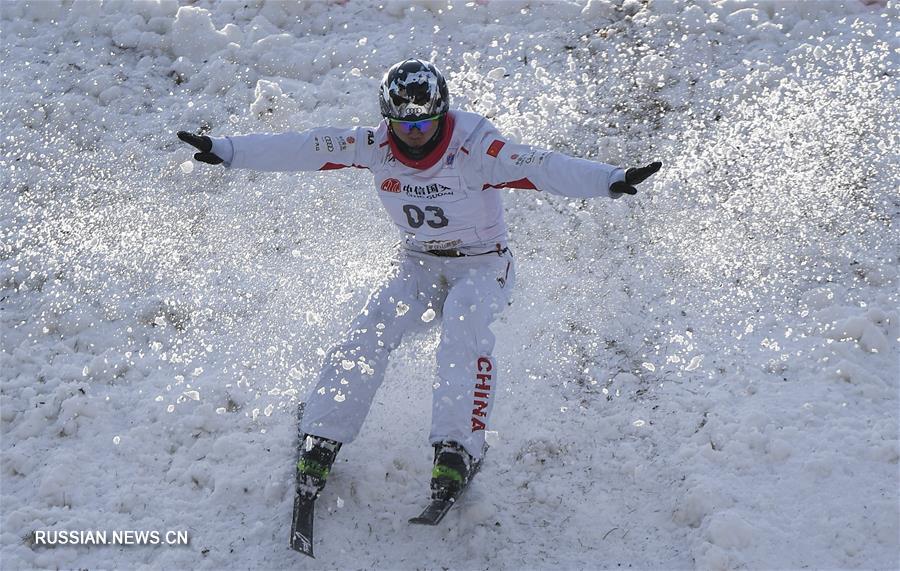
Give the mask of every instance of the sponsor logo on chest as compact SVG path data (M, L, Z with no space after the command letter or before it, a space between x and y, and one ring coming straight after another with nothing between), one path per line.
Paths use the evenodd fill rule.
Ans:
M423 198L430 199L447 196L452 196L454 192L454 188L437 183L433 183L424 186L407 184L402 186L402 191L408 196L418 198Z
M437 182L425 184L417 184L403 183L396 178L387 178L380 184L380 190L384 192L402 194L411 198L416 198L429 200L444 197L453 196L455 192L455 188Z
M399 193L401 190L401 185L400 181L394 178L388 178L382 182L381 186L381 190L385 192L395 193Z

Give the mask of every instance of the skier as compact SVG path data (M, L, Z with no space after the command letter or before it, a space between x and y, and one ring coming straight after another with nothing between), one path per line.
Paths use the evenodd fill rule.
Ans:
M179 139L197 148L196 161L261 171L316 171L351 167L366 168L374 175L376 192L402 236L399 260L387 282L373 292L345 338L327 353L316 385L308 397L300 429L307 435L298 468L298 485L313 498L320 494L340 446L355 439L384 376L389 355L405 332L439 315L442 328L433 394L430 442L435 449L431 486L433 499L454 499L480 465L485 449L485 434L497 394L498 366L493 355L495 339L489 325L508 304L515 281L515 264L508 244L500 188L533 189L570 197L618 197L636 192L635 187L661 168L661 162L627 170L509 141L482 115L451 109L446 79L431 62L411 58L392 66L385 75L378 92L383 120L377 127L317 128L298 133L211 137L179 132Z

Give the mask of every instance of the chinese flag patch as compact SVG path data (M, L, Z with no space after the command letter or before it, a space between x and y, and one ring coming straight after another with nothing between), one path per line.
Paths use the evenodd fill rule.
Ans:
M494 140L490 145L487 150L487 154L491 156L496 158L504 145L505 145L505 142L498 140Z

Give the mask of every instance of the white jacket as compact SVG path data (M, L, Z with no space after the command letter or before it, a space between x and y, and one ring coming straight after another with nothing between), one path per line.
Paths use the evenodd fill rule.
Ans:
M608 187L614 182L624 180L624 170L618 167L577 158L509 141L482 115L453 110L445 123L446 132L441 145L421 161L413 161L400 154L389 139L387 125L384 121L376 128L317 128L298 133L264 134L213 138L213 152L223 159L226 167L265 171L315 171L349 167L366 168L374 175L376 191L396 226L403 232L407 248L421 251L455 248L470 253L491 250L506 243L507 232L499 188L533 189L563 196L585 198L603 196L612 197Z

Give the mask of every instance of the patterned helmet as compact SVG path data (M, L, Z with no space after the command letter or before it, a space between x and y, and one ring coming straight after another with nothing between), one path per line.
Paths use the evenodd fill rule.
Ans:
M407 59L392 66L385 75L380 88L380 105L382 115L387 118L406 120L418 120L444 114L449 110L449 94L444 77L432 63L417 59Z

